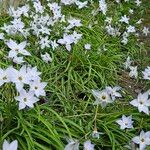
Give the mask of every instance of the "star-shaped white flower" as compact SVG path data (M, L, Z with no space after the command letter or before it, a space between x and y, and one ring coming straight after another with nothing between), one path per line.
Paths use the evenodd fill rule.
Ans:
M34 82L35 80L39 80L42 79L38 76L42 73L40 72L38 72L37 67L33 67L29 66L27 68L27 75L30 82Z
M74 31L72 35L74 41L72 42L76 44L77 44L78 41L82 38L82 34L80 34L75 31Z
M11 49L9 52L9 57L12 58L16 57L19 53L20 54L27 56L30 56L31 54L26 50L25 49L26 45L27 45L26 41L22 42L19 44L18 44L14 41L10 39L7 43L6 41L6 45Z
M4 69L0 69L0 86L1 86L5 83L7 83L11 81L9 75L11 72L11 68L13 67L7 67L9 68L2 70Z
M40 45L42 49L47 48L45 47L50 47L50 39L49 41L48 36L44 37L43 36L39 42Z
M120 129L124 129L129 128L127 129L133 128L133 127L132 123L133 125L132 116L127 117L124 115L123 114L122 118L116 121L120 126Z
M65 5L69 5L73 4L76 0L61 0L61 4L62 3Z
M125 22L123 23L129 24L129 16L128 18L125 14L124 17L123 15L119 21L121 22Z
M99 8L101 12L105 15L106 15L107 9L107 4L105 0L99 0Z
M148 67L143 71L142 72L144 76L143 75L143 79L150 80L150 66L146 66Z
M107 22L109 24L113 23L112 22L112 17L106 17L105 22Z
M91 50L91 44L88 43L84 45L84 48L87 50Z
M11 80L11 82L15 83L16 87L17 90L20 91L21 91L24 85L25 84L29 84L29 78L27 72L27 68L25 65L21 67L19 71L13 68L10 70L13 72L9 72L9 76Z
M5 38L4 37L4 33L0 33L0 40L4 40Z
M23 89L19 92L19 96L15 97L16 100L19 101L19 110L23 109L27 106L33 108L34 106L34 102L35 104L38 100L39 99L34 96L34 91L31 91L27 92Z
M139 150L144 150L148 144L149 146L150 144L150 131L147 132L141 131L139 136L137 136L133 138L132 139L133 142L137 144L139 144Z
M136 6L140 6L142 2L140 0L136 0L136 2L135 0Z
M69 25L67 27L68 31L69 30L75 27L79 27L82 26L81 21L81 20L73 18L68 20Z
M140 19L135 23L137 24L141 24L142 22L142 18Z
M69 51L71 51L71 44L74 43L74 37L71 35L64 34L62 39L59 39L57 42L60 44L65 45L66 49Z
M136 32L135 27L131 25L130 24L127 28L127 32L129 33L133 33Z
M79 141L77 140L70 139L69 141L68 139L68 144L66 145L64 150L79 150Z
M122 88L118 86L113 87L113 88L109 86L107 87L106 88L106 89L108 93L108 95L109 93L113 101L114 100L117 98L115 97L122 97L122 95L118 92L116 91L118 91Z
M129 67L130 69L129 76L132 77L137 78L138 76L137 66L133 67L135 66L131 66Z
M77 0L76 2L75 0L75 3L78 7L80 9L86 7L88 3L88 1L81 2Z
M99 139L100 135L105 134L101 132L96 131L98 130L97 129L93 129L95 130L92 132L92 137L95 138Z
M130 56L128 56L124 64L125 65L125 69L128 69L131 65L132 62Z
M17 56L13 58L13 62L17 64L20 64L26 61L23 60L23 57L17 57Z
M100 105L103 107L104 107L108 104L106 103L112 103L113 101L107 91L108 90L101 90L103 91L96 90L92 90L92 93L96 100L94 103L94 105L102 104Z
M45 96L46 94L44 88L46 87L47 83L45 82L40 82L40 80L35 80L35 81L30 83L30 90L33 91L34 91L34 92L37 97L41 96Z
M94 150L94 143L93 145L89 139L88 141L84 142L84 149L82 150Z
M18 148L18 142L19 141L15 140L10 143L6 140L4 140L3 147L3 149L1 150L17 150Z
M53 50L59 46L56 41L56 40L52 41L50 43Z
M148 27L144 27L142 31L143 33L143 35L144 33L146 37L150 32L149 33L149 28Z
M129 9L129 13L132 14L133 14L134 10L133 9Z
M149 94L150 93L146 92L142 94L140 93L137 98L137 99L132 100L130 103L132 105L138 108L139 112L143 112L147 114L149 114L149 109L148 108L150 105L150 99L148 99L149 95Z
M47 63L52 62L52 59L48 53L47 52L43 55L41 55L43 61Z

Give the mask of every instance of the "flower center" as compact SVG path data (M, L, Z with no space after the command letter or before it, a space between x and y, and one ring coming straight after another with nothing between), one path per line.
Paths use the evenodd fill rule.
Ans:
M16 48L15 51L19 52L18 51L20 50Z
M23 101L26 102L27 102L27 98L24 98Z
M5 76L4 75L3 80L7 80L7 77Z
M103 94L102 99L105 100L106 98L105 94L104 96Z
M141 142L145 142L145 141L142 137Z
M128 124L129 123L125 123L126 127Z
M37 88L39 87L35 86L35 90L39 89Z
M143 104L145 103L142 101L140 101L141 106Z
M22 77L20 76L17 78L21 81L22 81Z

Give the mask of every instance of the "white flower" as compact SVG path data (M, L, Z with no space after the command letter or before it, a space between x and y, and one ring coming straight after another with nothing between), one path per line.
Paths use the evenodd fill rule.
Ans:
M47 83L45 82L40 82L39 80L35 80L35 81L30 83L30 90L33 91L34 91L34 92L37 97L41 96L45 96L46 94L44 88L46 87Z
M109 25L105 27L109 35L116 36L120 35L119 28L114 28L110 25Z
M29 12L28 14L30 8L29 7L28 3L27 5L25 5L19 8L19 12L20 10L22 14L23 15L27 17L29 16Z
M128 67L130 68L130 72L129 75L130 77L134 77L137 78L138 76L137 66L133 67L133 66Z
M132 33L136 32L135 27L130 25L127 27L127 31L128 33Z
M146 66L148 67L143 71L142 72L144 76L143 79L150 80L150 66Z
M114 0L118 3L120 3L120 0Z
M102 104L100 105L103 107L104 107L108 104L106 103L112 103L113 101L107 91L108 90L101 90L103 91L96 90L92 90L92 93L96 100L94 103L94 105Z
M90 50L91 48L91 44L88 44L88 43L84 45L84 47L86 50Z
M68 20L69 26L67 26L67 29L72 29L74 27L78 27L82 26L81 21L81 20L73 18Z
M129 33L125 31L122 36L124 37L122 38L126 38L129 37Z
M124 62L125 68L126 69L128 69L131 65L132 62L130 56L128 56L125 63Z
M149 146L150 144L150 131L147 132L141 131L139 136L137 136L133 138L132 139L133 142L137 144L139 144L139 150L144 150L148 144Z
M52 59L48 53L47 52L43 55L41 55L43 61L47 63L52 62Z
M148 27L144 27L142 31L143 33L143 35L144 33L146 37L149 33L149 28Z
M128 42L128 38L127 37L123 37L123 40L122 38L121 43L123 43L125 46Z
M19 101L19 110L23 109L27 106L32 108L35 106L33 104L37 102L38 100L39 99L34 96L34 91L31 91L27 92L23 89L19 92L19 96L15 97L16 100Z
M101 12L105 15L106 15L107 9L107 5L105 1L106 0L99 0L99 7Z
M136 5L136 6L140 6L141 3L143 3L139 0L137 0L135 1Z
M66 18L65 17L67 16L63 15L62 14L60 21L61 22L66 22Z
M53 50L59 46L56 41L56 40L52 41L50 43Z
M75 30L72 35L74 42L72 43L77 44L78 41L82 38L82 34L78 34Z
M66 49L69 51L71 51L71 44L74 43L74 37L71 35L64 34L62 39L59 39L57 42L63 45L65 45Z
M95 138L99 139L99 136L103 134L102 132L97 132L99 131L95 130L92 132L92 137Z
M13 68L11 68L11 72L9 72L9 76L11 80L11 82L15 83L16 85L16 89L19 91L21 91L24 85L25 84L29 84L29 78L27 73L27 69L25 65L21 67L19 71Z
M12 25L17 31L21 31L24 27L25 26L23 22L22 23L21 18L15 18L12 22L11 20Z
M4 40L4 33L0 33L0 40Z
M23 13L19 10L15 10L15 8L11 6L10 6L8 11L9 15L13 17L14 18L19 18L22 14Z
M61 9L62 8L58 5L59 4L54 2L52 3L48 3L49 8L54 11L56 11L57 9L57 11Z
M42 49L47 48L45 47L50 47L50 39L49 41L48 36L44 37L43 36L39 42L40 45Z
M73 140L71 138L68 142L68 144L66 145L64 150L79 150L79 141L77 140Z
M6 140L4 140L3 147L3 149L1 150L17 150L18 148L18 142L19 141L15 140L10 143Z
M44 26L40 26L42 27L39 29L39 33L40 31L43 35L44 34L50 35L50 31L51 31L48 27ZM48 39L47 37L46 41Z
M27 67L28 78L30 82L34 82L35 80L39 80L42 79L38 76L42 73L40 72L38 72L37 67L32 67L34 68L30 67Z
M118 91L122 88L118 86L113 87L113 88L109 86L107 87L106 88L106 89L109 95L110 93L112 100L115 100L117 96L118 97L122 97L120 93L116 91Z
M11 81L9 75L11 72L11 67L8 67L6 70L0 69L0 86L1 86L5 83L7 83Z
M94 143L93 145L89 139L88 141L84 142L84 150L94 150Z
M40 2L41 1L36 1L32 3L34 4L33 5L35 9L36 13L39 13L37 12L42 13L44 12L44 9Z
M23 60L23 57L17 57L17 56L13 58L13 62L17 64L20 64L26 61Z
M135 23L137 24L141 24L142 23L142 19L140 19Z
M25 51L26 43L27 45L26 41L22 42L19 44L18 45L15 41L11 40L8 40L10 41L6 42L6 44L11 50L9 52L9 57L12 58L16 57L18 54L23 54L21 55L29 56L30 54L26 49Z
M116 121L120 126L120 129L131 128L133 128L133 126L132 123L133 125L132 116L127 117L124 115L122 115L122 118Z
M130 103L132 105L138 108L139 112L143 112L147 114L149 114L149 109L148 108L150 105L150 100L148 99L149 95L149 94L150 93L146 92L142 94L140 93L137 98L137 99L132 100Z
M80 9L86 7L88 3L88 1L81 2L77 0L75 3L78 7Z
M61 0L61 4L62 3L65 5L70 5L76 2L76 0Z
M106 45L103 45L102 48L103 51L107 51L108 49L107 50Z
M119 21L121 22L125 22L123 23L129 24L129 16L128 18L125 14L124 17L123 15Z
M112 20L112 17L106 17L105 22L108 22L106 23L111 24Z
M129 9L129 13L132 14L133 14L134 10L133 12L133 9Z
M6 25L4 22L4 26L0 28L3 30L7 33L10 34L15 34L17 32L15 28L11 25Z

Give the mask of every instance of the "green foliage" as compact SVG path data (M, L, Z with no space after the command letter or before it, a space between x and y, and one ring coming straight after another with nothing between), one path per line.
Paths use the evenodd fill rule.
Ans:
M38 46L33 44L29 48L33 56L25 59L30 64L37 67L40 72L42 72L42 80L48 82L46 97L42 97L39 103L35 107L34 109L27 109L19 112L14 96L18 93L14 90L14 85L7 84L0 88L0 145L2 145L3 140L6 138L11 140L16 139L19 141L19 150L63 150L67 143L66 139L70 138L77 139L82 143L87 139L91 139L92 142L95 143L97 150L103 149L110 150L125 150L124 146L128 144L133 136L141 131L141 129L146 130L150 130L150 118L142 114L138 113L137 109L130 106L128 102L134 97L128 96L123 97L123 101L118 100L104 109L99 106L96 121L98 131L103 132L99 139L94 139L91 135L94 128L95 106L93 106L94 98L91 93L91 89L102 89L107 85L111 85L120 84L119 77L120 79L119 73L122 69L122 65L127 55L129 54L139 60L141 55L137 58L139 52L139 48L136 44L134 36L130 41L127 47L122 45L117 37L113 38L103 32L101 20L105 19L100 14L97 18L89 17L89 11L94 8L83 9L81 14L75 9L69 8L63 10L66 14L82 18L84 25L77 31L83 33L84 39L72 48L74 49L69 53L62 47L54 51L47 49L43 52L49 52L53 58L52 63L48 64L44 63L39 57L42 51L37 50ZM118 126L115 122L122 114L131 115L132 112L135 128L128 130L120 130ZM5 57L7 49L3 42L0 41L1 48L0 55L0 68L5 68L11 64ZM83 45L90 42L92 45L92 51L85 51ZM97 19L99 24L95 24L92 29L88 28L88 22L93 22ZM9 17L1 16L0 19L0 24L9 20ZM115 15L116 19L120 15L116 9ZM35 38L31 36L29 40L34 42ZM104 44L108 50L104 52L103 48ZM20 37L17 37L18 41L21 41ZM53 34L52 37L57 35Z

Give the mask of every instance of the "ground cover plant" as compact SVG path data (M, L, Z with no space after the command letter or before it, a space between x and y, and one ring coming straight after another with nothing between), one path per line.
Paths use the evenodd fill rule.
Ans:
M149 31L148 24L143 25L145 15L148 10L148 3L146 1L134 0L89 0L85 1L73 0L28 0L24 3L16 4L15 1L11 1L11 5L7 2L4 6L4 1L0 1L1 5L0 26L0 44L1 48L0 53L0 147L4 150L83 150L138 150L150 149L150 120L149 116L150 98L150 70L149 47L145 41L149 36Z

